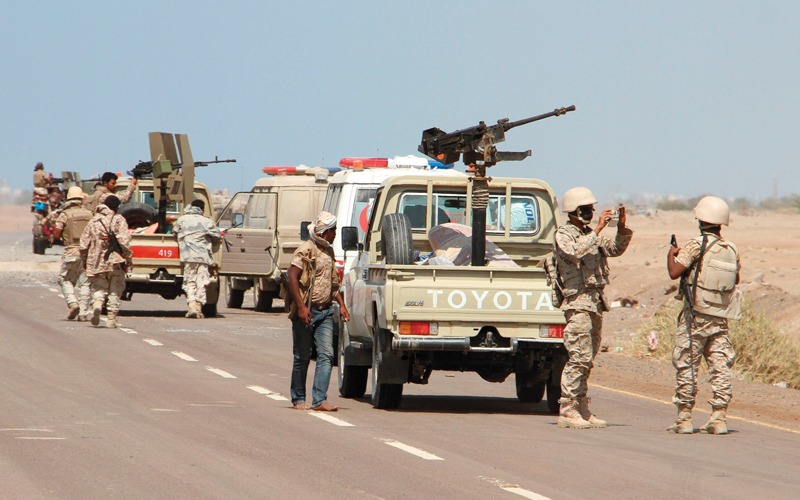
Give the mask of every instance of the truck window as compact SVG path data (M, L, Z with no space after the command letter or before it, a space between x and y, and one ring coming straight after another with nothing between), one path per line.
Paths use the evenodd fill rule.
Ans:
M155 195L153 191L144 191L140 190L140 203L146 204L158 210L158 200L155 199ZM176 214L179 212L178 201L169 201L167 205L167 212Z
M339 204L339 200L342 190L342 184L333 184L329 186L326 195L323 207L323 211L326 211L330 213L337 214L337 208Z
M513 233L536 233L539 229L539 216L538 207L535 197L528 195L512 195L510 200L511 212L509 231ZM466 195L438 193L432 193L433 205L437 208L434 212L431 227L441 224L451 222L461 224L466 224ZM412 230L424 230L426 225L425 217L428 212L427 202L427 193L406 193L401 197L399 211L407 215L411 223ZM507 199L505 195L490 195L486 224L487 232L496 234L505 232Z
M260 229L272 229L274 224L274 219L272 216L274 210L272 202L274 198L268 198L264 196L254 196L250 198L244 211L243 228Z

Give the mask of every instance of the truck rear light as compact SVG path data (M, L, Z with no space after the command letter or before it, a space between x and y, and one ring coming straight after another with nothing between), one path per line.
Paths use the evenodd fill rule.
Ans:
M540 332L539 334L540 338L563 338L565 325L539 325Z
M399 321L399 333L402 335L438 335L438 322L406 321Z

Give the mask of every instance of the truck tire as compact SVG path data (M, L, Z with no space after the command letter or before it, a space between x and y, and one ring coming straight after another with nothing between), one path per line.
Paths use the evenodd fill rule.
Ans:
M218 309L217 305L219 297L219 281L208 285L206 290L207 302L201 306L203 316L208 318L217 316Z
M267 291L259 290L256 285L255 291L256 297L255 306L255 310L259 312L268 312L271 310L274 297L275 297L275 293L271 291Z
M382 249L387 264L393 264L404 265L413 263L413 256L412 237L410 220L407 215L400 213L392 213L384 216L382 221L381 234Z
M46 250L49 246L49 240L41 238L34 237L33 242L33 253L39 255L44 255Z
M555 372L552 372L550 379L549 378L546 385L547 397L547 403L548 411L552 414L558 414L560 409L559 399L561 398L560 372L556 379Z
M369 366L361 366L347 365L346 353L346 348L349 343L349 336L346 331L347 327L340 328L338 347L337 345L338 371L338 378L339 392L342 397L349 398L360 398L366 393Z
M541 401L544 395L547 381L543 380L537 380L537 370L533 370L523 373L515 373L516 390L518 401L525 403L537 403Z
M120 206L118 213L124 217L128 225L129 229L135 229L149 226L157 221L157 210L151 206L143 203L133 202Z
M393 383L383 383L379 382L383 353L381 349L381 343L377 337L382 334L376 327L376 335L373 342L372 387L372 396L371 398L373 406L378 409L390 409L397 408L401 402L403 389L403 384Z
M225 280L226 300L226 305L228 308L239 309L242 305L244 300L244 296L245 290L240 290L234 289L232 285L233 280L229 277Z

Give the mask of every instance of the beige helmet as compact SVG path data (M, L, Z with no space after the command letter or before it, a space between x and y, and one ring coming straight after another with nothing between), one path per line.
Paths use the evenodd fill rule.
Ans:
M704 196L698 203L694 210L695 218L703 222L716 225L729 225L730 215L730 211L726 202L720 198L713 196Z
M582 187L574 187L565 192L562 202L562 212L567 213L573 212L579 207L585 205L592 205L598 203L592 192L588 188Z
M67 200L78 199L83 199L85 195L81 187L79 186L73 186L68 189L67 195Z

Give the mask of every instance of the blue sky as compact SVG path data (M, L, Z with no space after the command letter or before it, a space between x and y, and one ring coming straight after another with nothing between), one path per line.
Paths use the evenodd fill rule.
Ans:
M0 91L0 177L13 187L29 189L34 163L43 161L47 171L76 170L83 176L130 169L139 159L148 159L148 131L188 133L195 159L236 158L238 163L199 170L198 178L213 188L248 189L266 165L336 165L342 156L390 156L416 153L422 130L434 126L450 131L506 117L515 120L574 104L578 111L512 130L500 150L533 150L533 156L522 162L503 162L490 169L490 175L544 178L559 193L575 185L588 185L601 200L647 193L690 197L702 194L758 199L799 193L800 123L800 3L791 1L605 2L473 1L332 2L212 1L0 1Z

